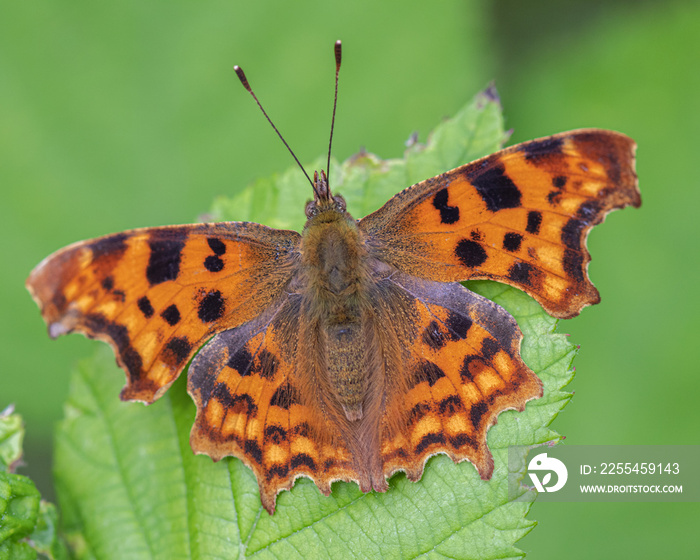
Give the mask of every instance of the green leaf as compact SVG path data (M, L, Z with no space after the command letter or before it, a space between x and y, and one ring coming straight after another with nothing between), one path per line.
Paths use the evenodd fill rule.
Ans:
M22 447L24 435L24 429L21 417L17 414L13 414L13 407L11 406L0 413L0 471L6 471L13 472L15 464L20 460L22 453Z
M37 557L36 551L31 548L26 542L16 542L6 541L0 544L0 560L35 560Z
M10 406L0 414L0 560L37 559L37 552L42 553L51 560L61 560L67 557L67 551L58 536L56 510L52 504L41 501L40 494L33 482L27 477L11 472L21 459L24 430L22 419Z
M291 491L279 494L276 515L270 516L261 508L255 476L237 459L230 458L214 464L207 456L194 456L187 442L195 411L183 375L158 402L149 406L119 402L118 394L124 378L107 349L79 365L73 375L65 419L60 423L56 440L56 482L70 544L76 558L268 558L515 558L524 555L513 544L533 528L534 522L525 518L530 501L508 501L508 447L531 446L560 438L548 426L570 396L561 390L573 376L570 366L575 350L562 335L553 334L556 323L531 298L514 288L487 282L470 282L468 287L506 307L517 319L523 331L522 357L544 382L544 398L529 403L524 413L504 412L487 436L496 464L492 480L483 482L470 462L456 465L443 454L430 459L421 482L411 483L401 473L391 478L389 492L362 494L355 483L334 483L331 497L324 497L308 479L299 479ZM365 152L341 164L331 164L332 189L345 195L352 215L360 216L377 208L393 194L412 183L499 149L505 139L499 102L491 88L465 107L456 117L440 124L425 146L413 144L403 160L382 160ZM261 180L232 198L216 200L212 214L218 219L254 220L278 227L302 227L304 202L312 191L298 168L283 174Z
M41 500L38 519L30 538L31 545L37 552L42 554L50 560L63 560L68 558L68 553L64 543L59 536L59 520L58 513L54 504Z
M21 417L13 412L13 406L8 406L0 415L0 560L28 560L36 558L36 552L28 543L22 541L32 532L37 520L40 498L39 493L29 478L12 473L21 458L24 429Z
M30 535L36 523L39 511L40 495L33 482L25 476L0 471L0 518L2 522L0 529L0 542L8 540L18 540Z

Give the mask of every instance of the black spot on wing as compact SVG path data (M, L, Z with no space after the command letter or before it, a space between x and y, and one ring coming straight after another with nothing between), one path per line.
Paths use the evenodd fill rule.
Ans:
M179 310L175 304L172 304L161 313L161 317L171 326L176 325L180 321L181 317Z
M154 309L148 297L143 295L137 302L140 311L141 311L145 318L149 318L153 316L154 312Z
M278 425L271 424L266 427L264 434L265 442L269 442L275 445L279 445L288 439L287 431L285 429Z
M460 211L458 207L448 206L448 189L444 188L437 192L433 199L433 206L440 212L441 222L444 224L452 224L460 220Z
M146 275L148 280L151 285L155 285L168 281L175 280L179 274L182 253L187 235L186 230L173 230L165 232L158 232L148 242L150 249L149 260L146 271Z
M244 448L244 452L252 458L256 463L261 464L262 462L262 451L257 441L249 439L245 441Z
M299 404L300 401L299 396L295 388L287 383L280 385L271 398L270 405L279 407L288 410L292 404Z
M227 366L237 371L241 376L245 376L249 374L253 358L249 351L248 351L244 345L231 355L228 357Z
M198 315L201 321L205 323L210 323L216 321L223 315L225 308L225 301L221 294L218 290L213 290L205 295L200 301L198 307Z
M224 267L224 262L219 256L215 255L210 255L205 258L204 263L204 267L210 272L220 272Z
M216 255L222 255L226 253L226 246L224 242L217 238L208 238L207 241L209 246Z
M316 472L317 468L316 464L312 458L308 454L300 453L292 456L290 463L290 469L293 470L301 466L306 466L311 472Z
M464 406L460 398L456 395L450 395L439 402L439 406L438 409L441 415L447 414L452 415L460 411L464 410Z
M463 265L471 268L479 266L487 260L487 255L483 247L478 243L474 241L466 239L462 239L457 244L454 251L456 256Z
M104 333L110 336L120 350L130 344L130 340L128 330L125 326L111 322L101 315L97 314L86 316L86 321L91 329L95 331L95 332Z
M163 356L165 362L175 366L182 365L188 357L192 349L192 345L186 337L172 337L165 346Z
M538 235L542 221L542 214L537 211L529 211L527 219L526 231L531 234Z
M218 369L209 364L207 364L196 369L194 368L190 369L189 374L189 382L191 383L192 387L198 390L202 408L206 407L211 397L217 381Z
M551 137L538 140L531 141L523 144L520 149L525 155L527 161L535 165L541 165L546 163L553 158L562 155L563 140L560 138Z
M496 212L503 209L520 207L521 203L521 192L505 172L505 167L501 164L497 164L492 167L473 171L469 175L469 179L476 189L484 201L488 209L492 212Z
M143 362L141 356L136 349L132 346L128 330L125 326L110 321L104 316L100 314L90 314L85 316L85 324L88 330L96 334L106 334L114 343L117 348L119 356L127 371L132 382L138 382L143 374Z
M458 340L466 338L467 334L473 323L469 317L460 313L454 312L449 312L446 322L446 324L451 340Z
M483 415L487 413L488 409L487 405L484 401L480 401L472 405L470 412L470 418L473 426L477 429L479 428Z
M567 182L567 177L565 176L557 176L552 179L552 183L554 187L558 189L562 189L565 186Z
M581 249L581 244L582 232L586 225L583 221L571 217L562 228L561 237L562 242L570 249L580 251Z
M304 437L309 437L311 432L309 424L303 421L302 423L295 425L292 430L293 434L297 436Z
M126 233L121 233L101 238L91 243L89 247L92 253L93 260L96 260L106 256L121 256L127 247L126 241L129 237Z
M498 342L493 338L487 337L482 342L482 355L485 359L489 360L500 350L500 346Z
M129 373L130 377L133 381L140 380L142 374L143 362L141 356L136 349L131 346L127 346L122 350L120 350L121 359Z
M415 453L418 454L422 453L425 449L434 444L445 444L446 440L444 434L440 433L427 433L421 440L418 444L415 449Z
M103 279L101 283L103 288L107 291L111 291L113 289L114 285L114 280L112 276L108 276Z
M580 282L584 282L583 265L583 256L580 252L570 249L566 249L563 258L563 266L564 270L568 276Z
M532 266L528 263L520 261L514 264L510 268L508 274L508 278L513 281L528 286L532 283L531 273L532 274L534 270Z
M516 233L512 232L509 232L504 235L503 242L503 248L510 252L514 252L519 250L523 237L521 234Z
M289 471L288 467L284 464L275 464L269 468L266 474L266 479L268 482L275 478L280 478L285 479L288 475Z
M227 385L221 382L216 384L212 392L211 396L217 400L223 405L227 412L238 413L243 413L251 417L257 416L258 407L254 402L252 397L246 393L232 394Z
M427 381L431 388L440 378L445 377L444 371L434 363L427 360L421 360L418 365L415 366L413 373L414 383L415 385Z
M471 447L476 450L478 447L478 445L474 439L466 433L461 433L449 438L449 441L452 446L457 449L465 445L469 445Z
M413 424L418 421L432 410L430 404L425 402L420 402L413 407L410 412L408 418L408 423Z
M470 232L470 238L475 241L482 241L483 239L483 234L480 230L476 229Z

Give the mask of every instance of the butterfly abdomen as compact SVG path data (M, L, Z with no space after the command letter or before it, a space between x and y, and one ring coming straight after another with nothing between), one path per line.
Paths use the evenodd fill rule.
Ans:
M353 322L342 325L327 325L327 353L329 380L347 419L351 421L360 420L363 416L363 404L366 388L366 376L363 370L365 354L365 350L362 338L363 334L362 325L358 322Z

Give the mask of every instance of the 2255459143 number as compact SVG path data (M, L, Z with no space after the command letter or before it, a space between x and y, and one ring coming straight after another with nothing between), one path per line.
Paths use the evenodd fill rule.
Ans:
M679 463L649 463L645 462L639 463L634 463L610 462L608 463L601 463L599 473L612 475L616 474L620 475L625 474L672 474L676 475L680 473Z

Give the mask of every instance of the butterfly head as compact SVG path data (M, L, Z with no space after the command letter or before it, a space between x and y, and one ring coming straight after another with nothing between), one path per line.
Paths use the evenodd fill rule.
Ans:
M331 219L330 215L341 216L347 215L345 199L341 196L332 194L329 187L326 173L322 170L319 175L318 171L314 172L313 191L314 189L314 200L307 202L305 209L306 218L310 220L314 219L322 221L328 221L337 219L337 217ZM326 219L321 218L322 214L326 216Z

